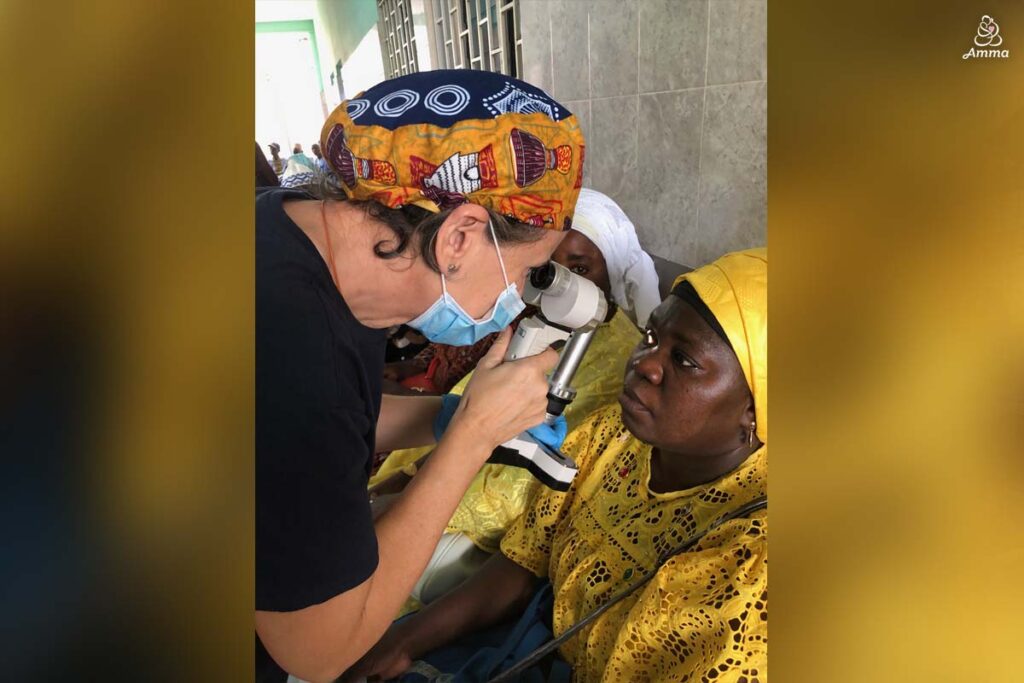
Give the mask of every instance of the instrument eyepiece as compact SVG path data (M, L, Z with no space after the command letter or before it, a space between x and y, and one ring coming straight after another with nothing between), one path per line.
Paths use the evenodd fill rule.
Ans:
M556 274L556 269L554 263L550 261L541 267L532 269L530 276L530 282L533 287L539 290L545 290L553 284Z

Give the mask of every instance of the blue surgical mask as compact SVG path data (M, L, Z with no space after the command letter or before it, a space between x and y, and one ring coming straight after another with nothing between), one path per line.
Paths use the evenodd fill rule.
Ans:
M425 312L407 324L418 330L432 342L455 346L469 346L490 334L503 330L525 309L525 305L517 290L516 283L509 284L504 264L493 227L489 222L490 229L506 288L500 293L490 314L480 321L474 320L447 291L445 277L441 273L442 294Z

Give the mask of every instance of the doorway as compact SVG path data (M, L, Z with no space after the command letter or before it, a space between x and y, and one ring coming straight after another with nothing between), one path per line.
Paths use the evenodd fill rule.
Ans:
M255 41L255 122L256 140L265 148L271 142L280 143L283 156L288 157L295 143L301 143L305 152L319 139L321 127L328 114L322 90L318 53L312 20L257 23Z

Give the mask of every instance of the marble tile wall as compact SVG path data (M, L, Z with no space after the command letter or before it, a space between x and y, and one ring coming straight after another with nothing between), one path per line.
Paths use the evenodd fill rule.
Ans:
M547 90L577 115L588 142L584 183L613 197L635 222L643 246L654 255L695 267L731 250L766 244L767 0L519 0L525 78Z

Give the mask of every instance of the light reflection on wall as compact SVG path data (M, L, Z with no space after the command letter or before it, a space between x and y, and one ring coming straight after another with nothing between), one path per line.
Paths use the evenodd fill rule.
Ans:
M255 121L256 139L264 148L271 142L280 143L284 157L290 154L293 144L301 143L307 154L312 143L318 140L321 127L326 115L321 99L313 51L308 34L299 32L257 33L255 47Z

